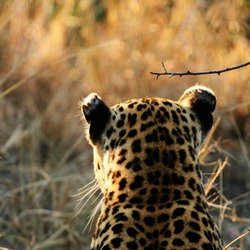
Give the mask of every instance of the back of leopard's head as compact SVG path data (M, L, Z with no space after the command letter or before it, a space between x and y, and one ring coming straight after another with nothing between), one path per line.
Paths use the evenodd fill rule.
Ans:
M83 113L86 120L89 125L87 129L87 137L93 148L94 154L94 161L96 176L103 191L105 193L118 182L113 183L115 179L123 179L132 173L144 171L158 170L162 167L167 170L167 165L174 165L188 157L185 161L192 163L197 161L197 154L205 138L213 123L213 113L216 103L216 98L213 92L208 88L201 86L194 86L185 91L177 103L166 99L156 98L133 99L109 108L97 94L93 93L84 99L82 107ZM115 178L111 174L111 173L119 175ZM144 169L144 165L149 167ZM122 172L121 175L117 171Z
M104 197L101 214L93 240L93 250L105 242L108 247L112 246L113 242L120 242L119 248L133 238L134 247L140 245L128 231L138 218L134 218L134 214L140 213L146 216L139 225L143 228L144 234L148 233L159 219L159 210L168 217L160 233L155 233L155 241L148 236L148 241L143 245L155 242L166 244L163 231L170 230L173 234L175 220L168 222L176 213L185 219L182 221L189 221L186 211L190 214L191 209L198 213L202 211L206 215L208 223L210 218L207 209L198 162L198 152L213 124L213 114L216 104L216 97L210 89L200 86L194 86L185 91L177 102L162 98L153 98L133 99L109 108L98 95L93 93L84 99L82 105L83 114L88 125L87 134L88 139L93 148L95 174ZM180 231L180 236L191 235L186 243L179 237L176 245L172 242L170 247L183 246L183 247L198 246L201 238L205 236L204 229L201 236L196 232L189 234L188 227ZM127 218L121 223L123 230L110 230L120 222L115 216L118 212ZM149 215L150 211L154 211L154 216ZM131 249L126 245L123 249ZM202 244L208 244L205 239Z

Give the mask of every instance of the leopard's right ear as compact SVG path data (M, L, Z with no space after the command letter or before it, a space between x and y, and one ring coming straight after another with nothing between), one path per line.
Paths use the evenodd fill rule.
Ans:
M180 98L178 102L182 105L190 108L194 111L196 115L199 120L201 127L203 136L205 139L205 137L211 128L213 124L213 113L215 109L216 105L216 97L213 91L210 89L204 86L198 85L196 85L186 90L184 93Z
M92 142L94 144L98 142L101 138L101 136L109 121L111 116L111 111L110 109L102 100L96 93L91 93L85 98L83 100L81 107L83 115L86 121L89 125L89 137Z

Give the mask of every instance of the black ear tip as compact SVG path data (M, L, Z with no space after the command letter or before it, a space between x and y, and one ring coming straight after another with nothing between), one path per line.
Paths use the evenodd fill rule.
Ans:
M95 113L95 111L102 102L101 98L96 93L92 93L83 99L83 100L81 104L81 108L84 116L87 122L91 122L91 115Z
M84 117L87 123L90 125L89 130L90 139L94 142L95 142L100 139L101 135L105 128L110 118L111 112L109 108L96 93L92 93L87 96L87 97L83 99L81 106Z
M97 95L99 94L93 93L90 94L86 97L83 99L82 104L82 109L86 112L88 112L88 108L90 110L96 106L98 105L99 100L101 100L101 98Z
M215 109L216 105L216 96L212 90L206 87L202 86L198 86L196 85L186 90L179 100L179 103L184 106L191 108L195 113L200 122L203 134L206 135L209 130L211 129L213 122L213 116L212 114Z
M198 108L198 107L207 111L212 112L215 110L216 104L216 96L214 92L211 89L204 86L196 85L186 90L179 100L179 103L185 106L187 106L193 108Z
M210 112L211 113L215 110L216 104L216 97L214 93L205 89L200 89L195 92L195 93L192 105L193 105L194 109L203 110L206 112Z

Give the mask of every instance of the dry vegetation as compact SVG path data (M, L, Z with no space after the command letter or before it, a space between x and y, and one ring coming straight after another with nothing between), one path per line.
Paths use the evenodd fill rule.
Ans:
M208 183L208 195L213 212L218 215L219 226L227 244L245 231L250 225L250 163L249 159L250 137L250 72L249 67L225 73L220 76L210 75L191 77L161 77L157 80L148 71L161 71L161 59L169 71L197 71L223 68L249 61L250 57L249 43L250 33L250 0L182 0L174 1L146 0L142 1L90 0L2 0L0 6L0 179L0 246L9 249L47 249L89 249L91 233L87 230L82 234L91 210L94 206L91 199L83 210L74 218L77 197L71 197L80 188L93 179L91 150L84 139L83 126L78 116L78 100L90 92L98 92L110 105L131 97L148 96L161 96L177 99L184 89L197 82L207 85L214 89L218 97L218 107L216 116L221 118L220 122L200 156L209 179L217 170L218 176L213 189ZM250 234L233 244L230 248L250 249ZM224 167L223 173L218 171Z

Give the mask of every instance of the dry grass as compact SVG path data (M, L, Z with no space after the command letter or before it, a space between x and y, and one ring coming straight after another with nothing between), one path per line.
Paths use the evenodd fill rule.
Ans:
M91 235L87 230L82 234L90 210L94 207L87 206L74 219L76 199L71 197L80 188L93 179L91 150L84 139L82 123L79 118L77 106L80 98L91 92L97 92L110 104L134 97L143 96L161 96L177 99L185 88L197 82L207 85L214 89L218 97L217 116L221 116L220 124L201 154L202 162L206 163L203 169L207 172L220 171L227 157L228 163L223 172L217 172L219 176L208 193L213 212L218 214L219 223L226 243L234 239L246 230L250 223L249 181L250 171L249 153L250 131L249 68L244 68L217 76L177 77L161 77L157 80L148 72L161 70L161 59L169 71L197 71L223 68L249 61L249 27L244 19L250 16L249 1L245 0L226 1L186 0L172 1L152 0L138 1L128 0L125 5L123 1L109 0L105 1L77 0L56 1L46 0L16 0L12 1L0 1L0 183L0 247L14 249L88 249ZM250 246L249 234L231 246L245 249Z

